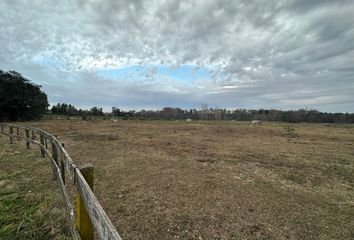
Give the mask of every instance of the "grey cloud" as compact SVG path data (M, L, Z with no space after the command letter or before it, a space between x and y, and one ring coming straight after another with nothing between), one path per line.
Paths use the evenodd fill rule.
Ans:
M70 101L81 106L119 104L132 107L137 106L153 107L173 104L184 106L199 106L201 102L230 107L260 107L264 106L288 108L312 107L330 111L338 110L354 112L354 98L346 91L353 88L354 67L352 63L354 55L354 3L350 1L308 1L302 0L260 1L254 2L242 0L198 1L117 1L113 0L99 1L74 1L66 0L58 2L19 1L1 1L0 6L0 68L4 70L18 70L44 86L49 93L51 101ZM156 68L161 64L168 66L193 65L211 70L213 79L187 84L175 82L170 79L158 79ZM134 81L127 82L122 79L104 79L96 74L97 70L104 68L117 68L138 64L147 71ZM300 89L306 89L306 93L295 93ZM299 101L303 98L315 100Z

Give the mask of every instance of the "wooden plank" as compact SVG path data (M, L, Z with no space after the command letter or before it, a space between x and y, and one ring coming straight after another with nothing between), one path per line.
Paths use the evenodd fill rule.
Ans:
M45 156L45 152L43 148L44 148L44 137L42 133L40 133L40 156L44 158Z
M85 205L95 229L100 238L100 239L111 240L121 240L121 238L113 225L105 212L92 191L78 168L75 168L75 184Z
M29 149L30 147L30 141L29 138L30 140L29 136L30 138L29 134L29 130L27 127L25 130L25 138L26 148Z
M64 183L60 177L59 178L59 183L62 196L64 200L66 212L66 215L69 221L70 230L74 239L75 240L81 240L80 234L79 233L75 227L75 221L74 208L72 204L71 203L69 195L67 191ZM55 166L56 170L56 174L59 175L60 173L59 167L58 166L54 160L55 159L51 159L52 164Z
M75 170L77 167L77 166L71 158L65 148L60 149L62 150L63 157L65 168L69 174L70 177L73 181L75 177Z
M40 142L33 140L30 138L28 139L27 139L29 143L31 143L35 144L40 145Z
M64 159L64 155L61 150L60 163L61 177L65 185L65 166ZM65 146L63 142L61 145L62 145L62 148L66 147Z
M63 156L63 160L64 162L65 168L69 174L69 175L73 181L74 180L75 168L77 168L77 166L71 158L66 150L61 144L55 136L53 136L51 140L53 140L52 141L60 151Z
M52 157L54 161L56 164L57 166L58 164L58 150L55 144L54 143L53 141L52 143ZM53 174L53 180L57 180L57 177L55 165L52 166Z
M77 214L76 219L76 226L79 232L82 239L85 240L93 240L93 226L91 222L90 218L84 203L82 199L79 194L77 194L76 199L76 210ZM79 169L92 191L93 188L93 172L94 168L92 164L85 164L87 165L80 166Z

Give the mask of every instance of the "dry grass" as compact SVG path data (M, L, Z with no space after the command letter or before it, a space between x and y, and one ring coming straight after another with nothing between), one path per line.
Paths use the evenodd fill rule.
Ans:
M23 143L9 145L6 138L0 135L0 240L20 240L25 239L29 240L48 239L71 239L69 231L66 222L64 207L58 185L51 180L51 167L48 159L38 158L38 151L30 150L26 150Z
M79 163L93 163L95 167L95 191L101 203L124 239L354 239L354 191L353 187L354 173L354 127L347 125L340 126L321 124L292 124L296 134L290 136L283 127L290 124L268 123L260 127L250 129L247 123L231 122L182 122L144 121L60 121L50 120L30 124L58 135L75 161Z

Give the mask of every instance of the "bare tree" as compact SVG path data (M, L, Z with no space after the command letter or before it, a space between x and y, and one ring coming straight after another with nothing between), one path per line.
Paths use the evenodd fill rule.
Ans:
M203 120L207 120L208 118L208 114L209 110L208 108L208 104L204 103L201 105L201 119Z

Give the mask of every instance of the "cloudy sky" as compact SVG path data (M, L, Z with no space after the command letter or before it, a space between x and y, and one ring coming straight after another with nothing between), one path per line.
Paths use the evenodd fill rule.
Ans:
M314 108L322 111L339 112L354 112L354 0L269 0L259 1L239 0L207 1L203 0L187 1L177 0L165 1L71 0L52 1L26 0L1 0L0 5L0 70L16 70L34 82L40 84L48 95L50 103L65 102L84 108L96 105L108 110L115 106L125 109L156 109L165 106L178 106L184 108L197 108L205 102L211 107L234 108L272 108L283 109Z

